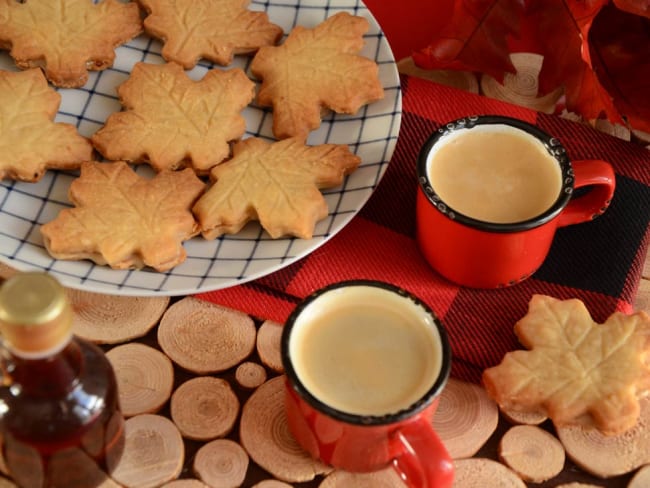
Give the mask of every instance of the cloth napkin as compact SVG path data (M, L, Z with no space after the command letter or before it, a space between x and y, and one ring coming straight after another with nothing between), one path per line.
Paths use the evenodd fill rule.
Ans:
M396 149L381 182L363 209L344 229L311 254L287 267L257 280L226 289L200 294L200 298L246 312L257 318L283 322L297 302L318 288L337 281L362 278L386 281L401 286L422 299L435 311L447 330L452 348L452 376L477 383L483 369L498 363L506 352L520 347L513 330L514 323L526 314L529 301L533 294L546 294L560 299L579 298L584 302L595 320L602 323L614 311L631 312L650 238L650 151L641 146L606 135L584 125L405 75L402 79L403 101L403 118ZM617 187L611 206L604 215L590 222L559 229L547 258L540 269L528 280L508 288L489 290L477 290L457 286L447 281L430 268L419 252L414 238L416 181L415 164L420 148L430 134L447 121L474 114L501 114L519 118L535 124L562 141L571 159L605 159L615 167Z

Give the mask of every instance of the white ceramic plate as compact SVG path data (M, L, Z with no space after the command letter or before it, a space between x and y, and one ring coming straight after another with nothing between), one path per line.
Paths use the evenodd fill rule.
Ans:
M284 267L309 254L341 230L364 205L384 173L396 143L401 121L401 96L398 73L391 50L377 23L363 3L358 0L270 0L251 3L250 9L267 11L271 21L283 27L285 35L296 25L312 27L339 11L346 11L367 18L372 26L365 36L365 47L361 54L377 61L386 98L364 108L353 116L329 115L323 122L322 126L311 134L308 143L312 145L326 143L348 144L351 150L362 158L362 164L341 186L324 192L330 211L329 216L317 224L313 238L309 240L290 238L272 240L257 223L250 223L241 233L209 241L197 236L184 243L188 255L186 261L165 273L148 270L115 270L86 261L53 260L44 248L39 226L55 218L62 208L71 206L67 196L68 186L77 174L49 171L39 183L0 181L0 260L19 270L44 270L53 274L66 286L103 293L129 295L174 295L189 294L233 286L268 274ZM82 135L89 136L102 126L109 114L121 110L115 88L126 80L133 65L138 62L162 63L160 42L144 34L117 49L116 61L111 69L91 73L88 83L82 89L61 89L62 102L56 120L75 124ZM243 111L247 122L247 136L271 136L272 113L252 104ZM213 65L203 61L188 74L194 79L201 79ZM0 52L0 69L17 70L6 52ZM238 56L231 67L240 67L248 72L250 57ZM137 165L137 172L151 171L147 165Z

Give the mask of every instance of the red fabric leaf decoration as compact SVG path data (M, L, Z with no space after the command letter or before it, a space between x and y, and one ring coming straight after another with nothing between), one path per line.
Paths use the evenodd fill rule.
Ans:
M439 69L452 69L478 71L489 74L498 80L502 80L504 72L515 72L509 57L508 46L508 36L518 36L521 19L524 7L524 0L456 0L451 20L442 30L431 44L423 49L413 53L414 62L422 68Z

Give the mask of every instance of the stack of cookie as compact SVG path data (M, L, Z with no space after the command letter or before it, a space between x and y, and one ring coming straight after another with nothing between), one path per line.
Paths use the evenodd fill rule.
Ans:
M246 1L142 0L135 2L76 0L61 1L33 0L24 3L0 1L0 47L8 49L22 72L0 71L0 144L8 148L0 157L0 178L37 182L47 170L82 170L69 188L69 199L74 205L40 228L49 254L58 259L87 259L119 269L149 267L163 272L185 261L184 241L199 234L208 239L240 231L247 222L257 219L272 238L288 235L310 239L316 223L329 213L320 189L336 186L361 163L346 145L307 146L309 132L319 127L323 110L355 114L361 107L384 97L376 63L360 55L369 21L346 13L335 14L313 28L295 27L279 46L284 31L270 21L266 13L250 11ZM58 87L83 87L90 71L112 66L116 47L143 32L162 40L164 64L138 63L117 90L123 110L110 115L103 126L89 140L78 134L74 126L54 122L61 96L46 82ZM246 124L241 112L251 103L272 108L274 140L244 139ZM261 83L256 96L256 83L240 68L212 69L198 82L185 73L202 58L227 67L239 54L252 54L251 73ZM149 164L157 175L149 180L136 174L130 164Z

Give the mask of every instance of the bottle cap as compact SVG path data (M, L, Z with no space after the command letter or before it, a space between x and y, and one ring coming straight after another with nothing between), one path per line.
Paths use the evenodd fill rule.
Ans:
M72 312L63 287L50 275L40 272L24 272L13 276L3 283L0 289L0 333L9 348L18 352L35 353L45 352L58 347L68 340L71 334L72 320Z

